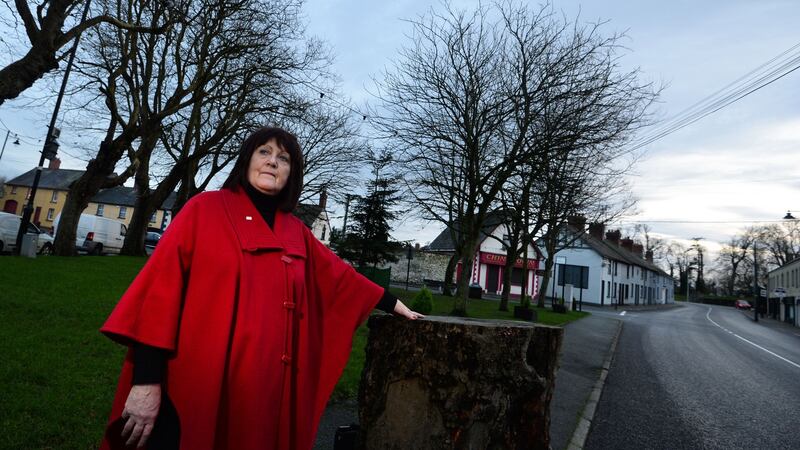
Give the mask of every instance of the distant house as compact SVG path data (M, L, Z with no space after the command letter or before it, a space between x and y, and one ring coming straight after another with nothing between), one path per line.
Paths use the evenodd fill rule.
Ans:
M475 255L469 283L480 285L484 293L499 294L503 291L504 267L506 260L506 250L502 242L508 242L508 232L503 220L502 212L498 210L489 213L484 223L480 234L478 250ZM513 268L511 278L511 295L521 295L523 283L527 283L525 291L527 295L534 296L539 292L539 280L536 274L540 266L540 253L533 245L529 245L527 251L527 268L523 271L522 258L517 259ZM431 243L426 249L431 252L444 253L452 255L456 250L452 240L450 229L446 227ZM461 278L461 263L459 262L456 269L457 280Z
M83 175L84 171L58 168L60 163L57 159L50 162L50 167L42 170L34 205L34 209L31 221L43 229L52 230L55 219L63 209L70 186ZM84 213L110 218L129 224L136 201L136 192L134 188L122 186L102 190L92 197ZM0 202L4 212L21 215L30 195L36 170L33 169L5 183L5 187L0 194ZM169 213L175 201L175 195L171 194L161 207L150 217L149 226L163 229L169 221Z
M674 279L653 263L652 253L643 254L643 246L628 238L622 239L619 230L605 232L605 225L592 223L586 231L584 221L576 220L563 228L561 239L566 246L555 254L554 274L546 288L546 296L553 298L562 298L568 284L573 286L573 298L582 302L599 305L638 305L674 303Z
M778 312L780 320L795 326L800 326L800 321L797 316L797 312L800 307L800 258L797 258L773 270L768 273L768 291L770 311Z
M327 195L324 191L320 196L319 204L315 205L311 204L298 204L292 213L297 217L311 230L314 236L327 246L330 246L330 225L328 213L326 209Z

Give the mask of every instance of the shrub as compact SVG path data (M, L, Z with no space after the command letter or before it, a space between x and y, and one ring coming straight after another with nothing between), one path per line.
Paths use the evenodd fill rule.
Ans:
M566 310L566 306L564 304L554 303L552 306L553 311L557 313L561 313L563 314L567 312Z
M424 287L415 295L411 307L411 309L421 314L427 315L432 311L433 307L433 297L431 292L428 288Z

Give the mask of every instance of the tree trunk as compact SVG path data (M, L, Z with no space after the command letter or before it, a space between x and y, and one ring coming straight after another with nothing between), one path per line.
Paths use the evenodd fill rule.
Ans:
M561 328L528 324L429 316L426 320L407 321L386 315L373 315L367 324L370 330L359 393L359 417L363 435L361 448L437 450L446 449L550 449L550 407L563 332Z
M545 300L547 293L547 287L550 281L552 275L552 271L554 263L554 256L552 252L548 249L548 255L545 261L545 269L540 288L539 294L537 298L537 306L541 308L545 308Z
M460 259L458 252L454 252L454 253L449 259L445 274L443 289L443 295L448 296L453 296L453 294L450 287L452 286L456 266Z
M467 317L467 302L470 280L471 282L477 239L469 239L466 250L462 250L463 257L462 264L461 277L457 285L457 290L451 315Z
M508 311L508 304L510 296L511 284L513 270L516 260L516 250L517 244L514 242L510 242L507 248L506 259L503 269L504 270L503 277L503 285L499 307L499 311Z

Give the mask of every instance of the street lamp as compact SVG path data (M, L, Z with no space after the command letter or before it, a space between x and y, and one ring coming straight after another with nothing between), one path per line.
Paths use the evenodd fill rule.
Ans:
M2 159L9 136L11 132L11 130L7 130L7 132L2 148L2 150L0 150L0 159ZM15 135L15 140L12 144L19 146L20 142L18 136Z

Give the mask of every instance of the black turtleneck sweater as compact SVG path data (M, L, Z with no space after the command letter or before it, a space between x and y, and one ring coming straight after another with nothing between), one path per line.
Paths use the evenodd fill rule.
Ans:
M157 384L163 381L168 351L143 344L137 343L134 346L134 363L132 384ZM273 229L278 203L277 197L262 193L248 183L244 187L246 193L262 217L271 229ZM376 308L388 313L393 313L398 298L385 289L384 293Z

